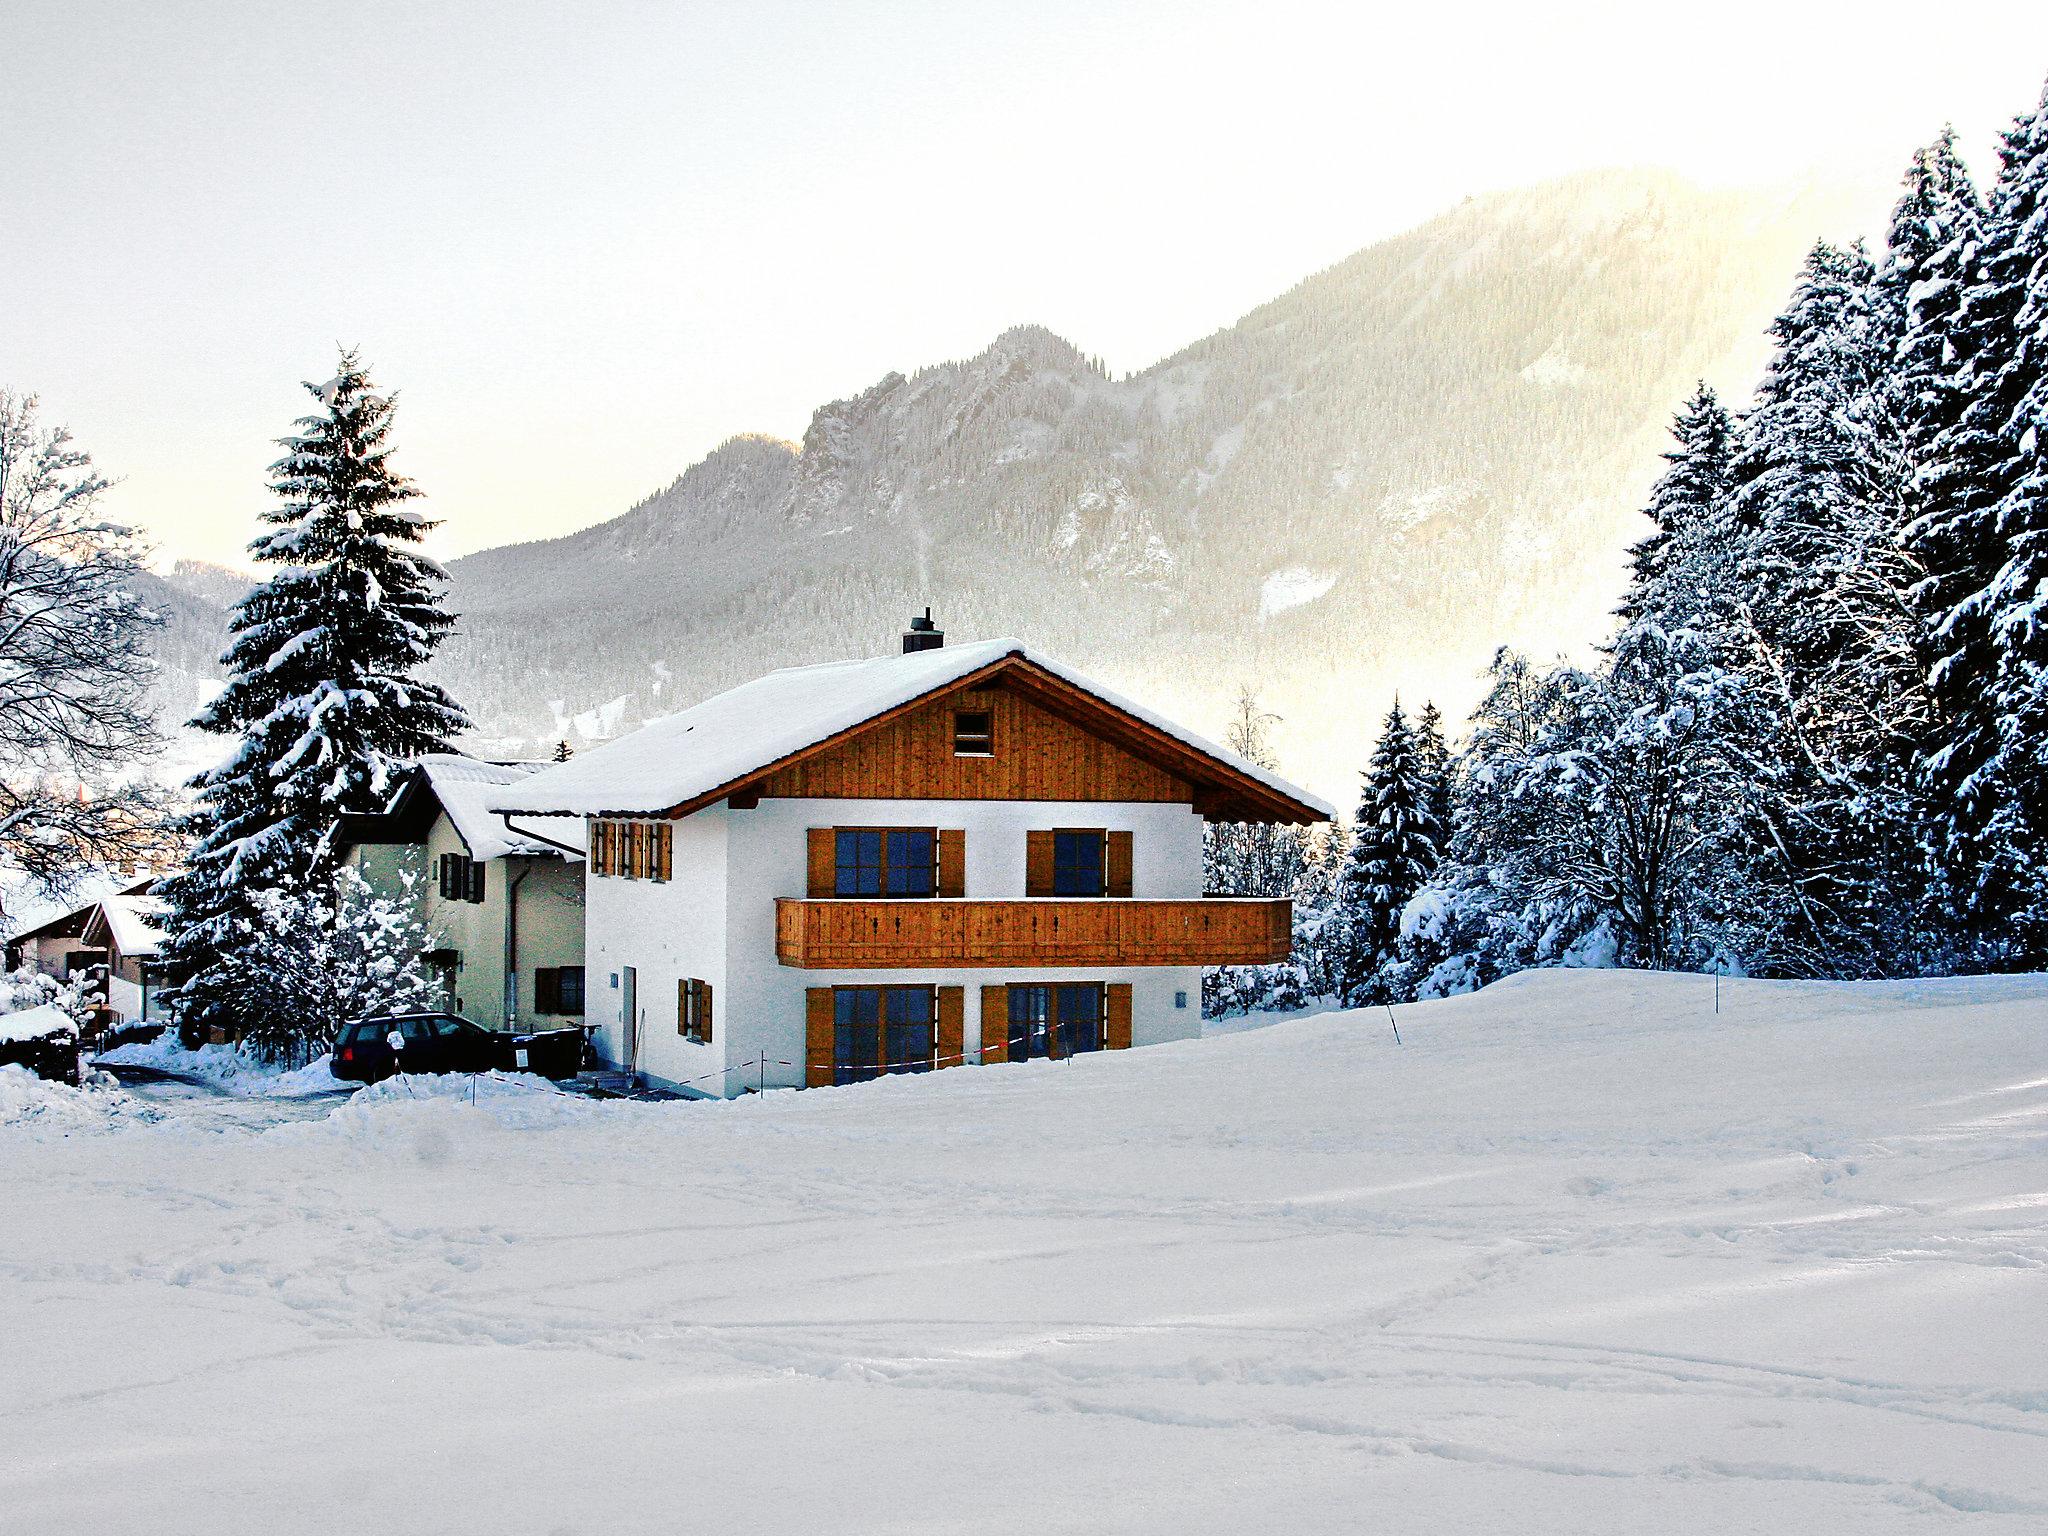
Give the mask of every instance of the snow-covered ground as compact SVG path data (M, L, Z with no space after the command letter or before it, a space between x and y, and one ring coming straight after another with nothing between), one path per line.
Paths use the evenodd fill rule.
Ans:
M234 1096L299 1097L332 1093L347 1086L333 1078L327 1054L297 1069L280 1069L225 1045L208 1045L186 1050L168 1029L152 1040L119 1046L94 1058L95 1065L103 1069L137 1068L189 1078L220 1093Z
M2048 977L1857 987L1726 983L1718 1018L1709 979L1553 971L1401 1012L1398 1048L1381 1013L1336 1014L1077 1063L990 1068L725 1104L601 1102L503 1084L484 1096L359 1094L319 1117L257 1130L122 1114L0 1124L1 1529L29 1531L950 1532L2040 1532L2048 1519Z

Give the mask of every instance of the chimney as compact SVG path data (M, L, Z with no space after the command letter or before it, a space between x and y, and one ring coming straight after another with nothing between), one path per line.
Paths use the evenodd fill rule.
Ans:
M928 606L921 617L913 617L907 630L902 637L902 649L904 654L942 648L944 644L944 632L936 627L931 616L931 611Z

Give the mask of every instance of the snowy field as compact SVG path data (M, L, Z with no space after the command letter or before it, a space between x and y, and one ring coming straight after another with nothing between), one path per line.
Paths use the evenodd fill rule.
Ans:
M1 1530L44 1532L1395 1532L2048 1531L2048 977L1861 987L1732 983L1717 1018L1705 978L1531 973L1469 998L1402 1008L1399 1048L1382 1013L1332 1014L1109 1058L975 1070L728 1104L607 1104L497 1083L477 1102L380 1089L335 1102L237 1097L230 1118L104 1092L37 1114L32 1092L0 1097Z

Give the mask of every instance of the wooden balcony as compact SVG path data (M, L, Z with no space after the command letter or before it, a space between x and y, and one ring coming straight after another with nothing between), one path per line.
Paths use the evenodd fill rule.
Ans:
M777 956L782 965L810 969L900 969L977 967L1204 966L1272 963L1286 959L1291 950L1292 906L1288 899L1208 898L1177 900L1103 899L781 899L777 899Z

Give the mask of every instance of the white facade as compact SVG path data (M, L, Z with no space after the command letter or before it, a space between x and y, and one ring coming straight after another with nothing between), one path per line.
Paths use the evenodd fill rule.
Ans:
M729 1095L757 1085L798 1087L805 1081L805 990L857 984L959 986L965 990L965 1047L971 1061L980 1047L979 987L990 985L1087 981L1131 984L1133 1046L1199 1035L1201 969L1194 967L987 968L832 971L785 967L776 959L775 902L807 895L806 832L813 827L924 826L963 830L967 899L1024 899L1027 831L1082 826L1132 832L1132 897L1140 899L1194 899L1202 896L1202 819L1186 804L969 800L763 799L750 811L715 805L673 823L673 880L663 882L590 875L587 884L586 980L588 1022L599 1026L598 1047L607 1060L693 1092ZM711 983L714 1001L713 1041L695 1044L678 1033L678 987L685 977ZM637 1043L625 1023L629 974L637 1017Z

